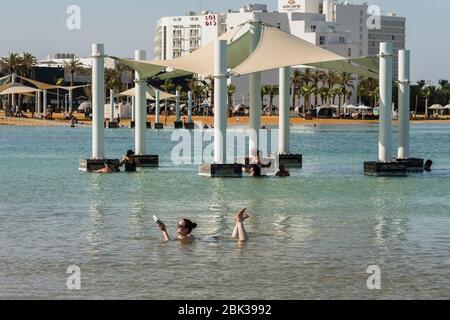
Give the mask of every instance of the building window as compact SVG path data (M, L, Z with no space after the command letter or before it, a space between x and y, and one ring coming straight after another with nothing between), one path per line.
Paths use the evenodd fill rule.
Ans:
M311 32L316 32L317 27L315 26L317 25L312 25L310 26Z
M344 44L345 42L345 38L344 37L340 37L339 40L340 44Z
M392 40L395 40L395 36L393 34L392 36Z
M326 40L325 36L320 36L319 40L319 44L321 45L325 45L326 44Z
M352 55L352 49L350 48L348 48L348 57L351 57Z

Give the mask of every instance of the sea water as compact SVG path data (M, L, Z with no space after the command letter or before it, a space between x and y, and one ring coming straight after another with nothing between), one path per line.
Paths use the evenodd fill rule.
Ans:
M61 299L306 299L395 299L450 299L450 124L418 124L411 127L411 156L434 160L434 169L431 173L413 174L406 178L378 178L363 176L363 162L377 159L378 127L374 125L301 127L292 127L292 152L304 154L304 169L291 171L292 178L240 179L212 179L198 176L198 165L173 165L171 154L174 145L171 130L147 132L149 153L160 155L161 168L145 169L132 174L123 173L109 175L89 174L78 171L79 160L91 156L91 128L32 128L0 127L0 298ZM199 225L195 233L201 240L189 245L177 242L163 243L161 233L153 221L153 214L165 222L174 237L179 218L189 218ZM134 131L127 129L105 131L107 156L118 158L134 145ZM248 208L251 218L245 222L251 240L242 245L230 238L234 225L233 216L242 207ZM67 285L69 266L76 266L80 269L81 290L69 290ZM380 290L368 290L369 266L380 267Z

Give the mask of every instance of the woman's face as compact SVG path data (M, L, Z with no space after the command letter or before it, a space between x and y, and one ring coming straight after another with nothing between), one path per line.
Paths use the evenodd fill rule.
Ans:
M184 220L180 220L178 224L178 226L177 231L180 236L185 237L189 235L189 229L185 227L186 223Z

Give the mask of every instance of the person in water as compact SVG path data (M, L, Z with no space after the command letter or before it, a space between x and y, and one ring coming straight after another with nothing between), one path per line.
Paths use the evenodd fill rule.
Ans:
M285 169L285 165L281 165L279 166L279 170L276 174L277 177L290 177L290 173Z
M196 237L191 233L199 226L188 219L182 219L178 222L177 231L177 240L184 241L191 241L196 240ZM235 227L232 236L234 238L239 238L240 242L244 242L248 240L246 229L245 231L244 221L250 217L246 212L247 209L242 209L236 214L235 219ZM163 234L163 238L166 242L171 240L166 227L164 223L160 222L159 221L158 225L161 230Z
M431 160L427 160L425 164L424 169L425 171L430 172L432 171L433 161Z
M105 163L105 167L102 169L95 171L95 173L113 173L118 172L118 170L110 160L107 160Z
M123 160L120 162L119 167L125 166L125 172L136 172L137 170L137 166L135 156L135 154L133 150L128 150L126 156L124 156Z

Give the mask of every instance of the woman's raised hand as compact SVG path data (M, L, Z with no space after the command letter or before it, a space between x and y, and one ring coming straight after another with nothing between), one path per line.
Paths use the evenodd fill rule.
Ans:
M249 218L250 216L246 213L247 209L245 207L244 209L240 210L235 217L236 222L242 222Z

